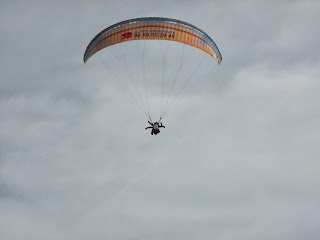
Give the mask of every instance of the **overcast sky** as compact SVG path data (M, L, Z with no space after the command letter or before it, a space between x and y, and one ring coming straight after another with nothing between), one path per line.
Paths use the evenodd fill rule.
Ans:
M14 1L0 0L0 66L1 70L0 87L0 240L7 240L67 240L71 239L156 240L207 240L299 239L320 240L319 204L320 200L320 93L320 52L319 48L320 30L320 1L279 1L155 0L81 1ZM124 79L111 78L97 65L90 68L83 64L82 57L89 42L101 30L122 20L148 16L170 17L192 23L207 32L217 44L223 56L221 66L213 61L206 65L190 83L163 120L166 127L158 136L151 136L150 131L145 131L147 118L124 86Z

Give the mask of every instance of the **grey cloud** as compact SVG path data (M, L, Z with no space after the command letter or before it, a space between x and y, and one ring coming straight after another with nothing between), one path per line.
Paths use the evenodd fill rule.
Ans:
M107 1L27 2L2 1L0 11L1 47L0 116L0 239L28 239L183 239L319 239L317 204L320 200L319 191L319 89L318 13L320 8L318 1L248 1L244 3L237 1L163 1L111 2ZM213 62L207 63L190 83L164 118L166 128L155 138L145 129L147 119L135 102L125 81L126 77L118 65L113 63L112 53L105 53L114 65L113 72L103 68L102 55L84 67L82 60L83 52L92 37L107 26L122 20L142 16L162 16L176 18L195 24L212 36L223 54L223 60L220 66ZM172 54L179 60L180 49Z

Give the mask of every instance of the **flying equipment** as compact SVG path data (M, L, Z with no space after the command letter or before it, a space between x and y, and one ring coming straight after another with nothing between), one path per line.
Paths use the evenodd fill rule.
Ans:
M157 78L161 84L161 110L159 123L160 123L164 113L168 110L172 103L184 88L188 81L192 78L193 74L203 63L202 60L198 65L194 66L195 70L191 73L185 74L187 77L183 76L183 65L186 58L185 53L185 45L189 45L194 49L199 49L208 54L220 64L222 60L221 54L217 46L210 36L199 28L189 23L175 19L158 17L145 17L126 20L112 25L103 30L93 38L87 47L83 57L84 64L88 62L88 60L103 49L123 44L130 41L143 40L143 46L140 45L140 52L142 69L141 72L144 83L145 101L139 96L137 101L152 123L149 108L149 95L148 89L150 85L148 82ZM162 52L162 61L162 66L159 74L155 74L150 77L146 76L146 63L145 59L147 54L145 50L147 40L161 40L177 42L183 44L182 54L175 54L181 59L176 60L178 66L175 74L166 74L166 71L169 71L173 64L166 64L168 52L168 44ZM128 71L128 65L135 64L140 61L127 61L126 56L127 52L134 51L131 49L122 55L114 54L112 48L110 51L121 63L123 67L123 72ZM167 75L173 76L169 87L169 91L167 101L163 101L164 95L164 85L166 82ZM173 94L173 89L180 77L185 83L177 91L170 103L170 98ZM172 44L176 51L178 44ZM186 71L192 67L186 66ZM151 85L156 86L157 82ZM152 51L156 51L153 46ZM148 63L154 62L149 60ZM131 74L129 78L135 74ZM138 44L136 49L139 49ZM194 64L193 58L191 61Z
M168 18L152 17L145 18L139 18L123 21L115 24L105 29L95 36L89 44L85 52L83 59L86 64L89 58L102 49L110 46L128 41L137 40L153 40L151 39L162 40L176 41L201 49L216 59L220 65L222 58L221 54L216 44L205 32L193 25L182 21Z

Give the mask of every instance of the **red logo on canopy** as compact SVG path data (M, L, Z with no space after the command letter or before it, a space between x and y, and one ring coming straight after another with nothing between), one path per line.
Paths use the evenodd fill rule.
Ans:
M131 32L127 32L127 33L122 34L122 39L129 38L133 35L132 34Z

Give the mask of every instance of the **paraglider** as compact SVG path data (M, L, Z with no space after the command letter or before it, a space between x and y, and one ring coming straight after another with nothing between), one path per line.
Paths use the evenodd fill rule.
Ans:
M220 64L222 60L221 54L216 44L209 35L199 28L189 23L175 19L158 17L145 17L126 20L112 25L102 31L93 38L87 47L83 57L84 64L85 62L86 64L91 57L102 49L129 41L140 40L161 40L177 42L199 49L208 54ZM150 122L148 121L151 126L146 128L147 129L152 128L151 133L152 135L156 135L160 132L159 128L165 128L160 121L163 115L169 108L173 104L168 102L172 94L172 90L177 81L178 75L179 75L184 57L182 52L180 65L171 87L170 90L166 104L163 104L163 86L165 75L165 57L163 57L162 76L161 109L160 118L159 122L152 123L149 108L148 90L145 91L146 99L146 104L142 104L141 97L137 101L142 109L150 119ZM134 61L128 62L124 59L122 64L124 72L127 70L127 64L134 64L139 61ZM141 61L143 64L143 74L145 74L144 63L145 47L143 44L143 50L141 55L143 58ZM178 92L177 97L183 89L183 86ZM132 74L128 74L128 78L132 78ZM144 83L144 87L148 88L148 84ZM203 63L200 61L199 66ZM117 58L121 61L121 57ZM143 79L147 79L144 75ZM191 73L189 78L192 78Z
M160 123L158 122L152 123L152 120L151 122L149 121L147 122L151 125L150 127L146 127L145 130L147 129L151 129L149 128L153 129L151 131L151 135L155 134L156 136L159 132L160 134L160 129L158 128L165 128L161 122Z

